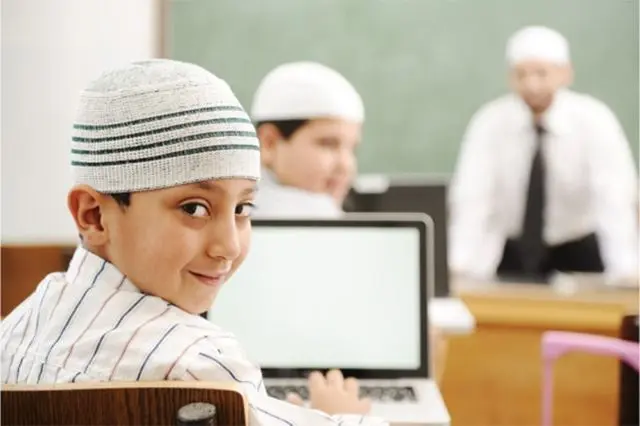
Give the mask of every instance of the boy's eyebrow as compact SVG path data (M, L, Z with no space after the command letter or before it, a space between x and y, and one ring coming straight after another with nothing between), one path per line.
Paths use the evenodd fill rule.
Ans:
M242 197L243 196L247 196L255 194L257 192L257 188L254 184L254 186L247 188L241 192Z
M339 142L339 138L338 138L334 136L322 136L317 138L318 141L331 142Z
M210 181L200 181L202 182L197 182L191 185L196 186L204 190L214 192L218 192L221 188L216 187L214 183ZM256 184L252 186L245 189L241 192L241 196L245 196L254 194L257 190Z
M201 189L209 191L216 191L216 188L214 184L209 181L201 181L193 184L192 185L196 186Z
M324 137L325 136L315 139L320 142L325 142L338 143L340 142L340 138L333 136L328 136ZM360 144L361 140L359 139L357 140L356 140L354 144L356 145Z

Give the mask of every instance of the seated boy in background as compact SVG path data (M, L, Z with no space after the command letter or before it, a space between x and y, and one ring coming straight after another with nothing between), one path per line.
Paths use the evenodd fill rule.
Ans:
M353 86L338 72L321 64L310 62L295 62L280 65L267 74L261 82L254 96L251 114L260 140L263 169L255 217L336 218L342 216L342 204L356 175L357 163L355 152L361 140L364 111L362 100Z
M68 205L82 240L66 273L52 273L1 323L2 383L51 383L74 382L178 380L236 381L249 401L251 425L318 425L383 424L378 420L356 415L334 416L267 397L259 367L250 362L233 336L197 315L209 309L223 284L241 264L247 253L251 232L250 216L260 171L259 144L250 120L226 83L198 66L167 60L152 60L135 63L103 74L82 93L72 138L71 163L75 183L68 196ZM326 378L315 372L310 378L311 406L330 414L367 413L370 407L369 401L358 399L358 382L332 370Z

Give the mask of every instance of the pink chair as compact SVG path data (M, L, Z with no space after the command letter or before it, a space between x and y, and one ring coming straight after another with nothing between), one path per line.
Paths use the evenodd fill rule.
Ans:
M552 422L553 380L553 364L557 358L569 352L580 352L598 355L613 356L625 362L638 371L640 367L640 344L615 338L580 333L553 331L543 333L542 340L543 376L542 393L542 426L551 426Z

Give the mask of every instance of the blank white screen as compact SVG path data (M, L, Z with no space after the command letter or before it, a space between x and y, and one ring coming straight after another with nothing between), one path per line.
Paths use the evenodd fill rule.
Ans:
M329 367L375 369L417 369L420 365L420 230L413 228L303 227L254 227L251 250L245 262L223 288L210 313L210 320L235 334L252 359L267 368L324 368Z

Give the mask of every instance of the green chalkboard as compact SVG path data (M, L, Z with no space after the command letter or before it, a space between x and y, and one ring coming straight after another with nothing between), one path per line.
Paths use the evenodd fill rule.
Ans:
M575 90L587 92L606 102L617 114L624 127L637 159L638 151L639 89L638 0L173 0L167 14L167 52L169 57L199 64L227 80L247 109L260 79L273 67L288 61L314 60L335 68L345 75L359 90L365 103L367 118L363 143L359 153L360 171L366 172L450 173L453 169L464 130L471 116L480 105L507 91L504 49L507 38L521 26L541 24L558 29L570 40L576 74Z

